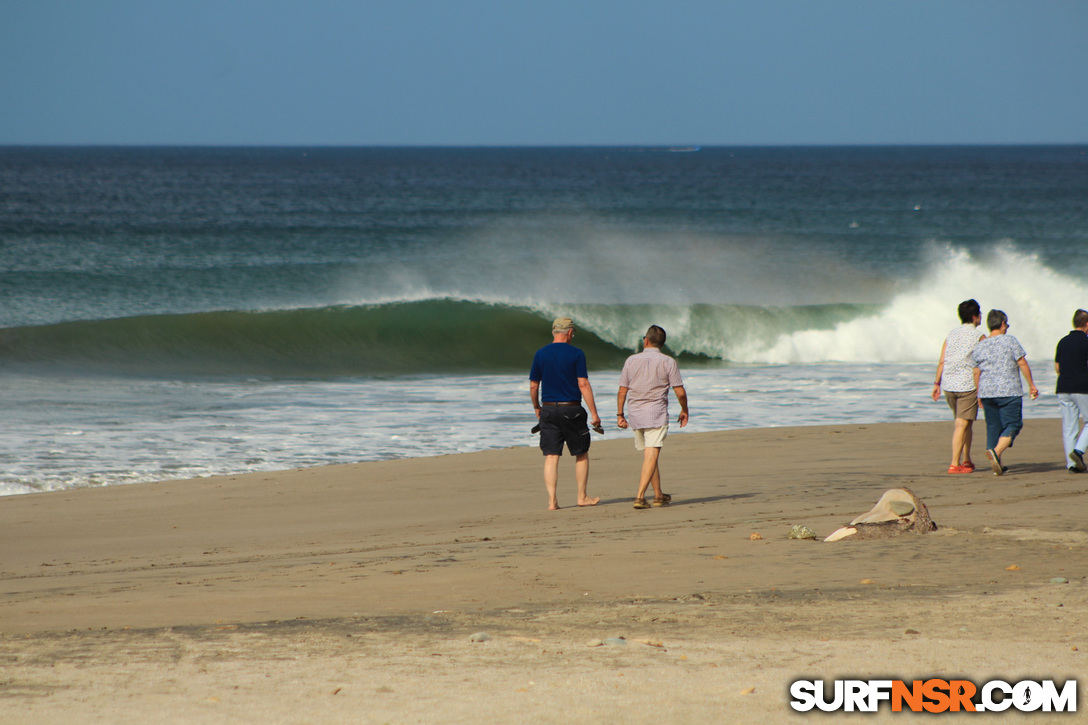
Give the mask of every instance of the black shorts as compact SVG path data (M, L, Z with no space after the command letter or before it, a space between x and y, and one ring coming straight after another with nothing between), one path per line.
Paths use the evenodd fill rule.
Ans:
M540 447L544 455L562 455L564 442L571 456L578 456L588 452L590 445L590 433L588 427L588 414L582 406L545 406L540 409Z

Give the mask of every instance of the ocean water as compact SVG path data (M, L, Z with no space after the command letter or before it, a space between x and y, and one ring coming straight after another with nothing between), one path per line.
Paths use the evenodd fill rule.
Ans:
M535 444L526 378L533 351L550 340L549 321L560 314L575 317L602 416L610 424L619 367L650 323L664 326L684 374L694 414L687 430L947 419L947 407L927 397L941 343L963 298L1007 311L1044 395L1026 406L1027 417L1057 417L1051 356L1075 309L1088 306L1081 260L1088 243L1088 147L1044 147L416 149L380 148L0 148L0 493L9 494Z

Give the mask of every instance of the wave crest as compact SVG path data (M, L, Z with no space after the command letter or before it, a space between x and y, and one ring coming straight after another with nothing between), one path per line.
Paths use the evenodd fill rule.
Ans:
M1072 313L1088 301L1088 290L1079 280L1046 267L1036 258L1005 244L980 257L948 246L932 246L925 274L902 287L887 304L831 304L776 307L717 304L584 304L518 303L441 297L345 306L252 312L230 311L86 321L0 330L0 367L75 368L87 372L161 376L333 377L460 373L525 372L534 351L548 341L548 320L563 315L574 317L580 331L576 341L595 369L616 369L638 345L648 325L659 324L669 332L668 348L688 363L785 364L836 362L862 363L935 361L946 332L957 324L956 306L972 296L984 307L1004 309L1013 324L1012 330L1033 359L1049 359L1057 340L1067 332Z

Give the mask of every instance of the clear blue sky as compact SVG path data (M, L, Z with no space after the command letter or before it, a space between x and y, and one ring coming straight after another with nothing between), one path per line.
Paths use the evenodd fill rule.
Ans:
M704 145L1088 143L1088 1L1075 0L0 0L0 144L497 145L700 144Z

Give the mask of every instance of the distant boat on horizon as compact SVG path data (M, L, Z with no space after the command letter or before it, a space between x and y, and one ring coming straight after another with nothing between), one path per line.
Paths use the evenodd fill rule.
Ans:
M671 147L667 150L670 152L677 153L687 153L696 152L701 150L701 146L678 146L676 147Z

